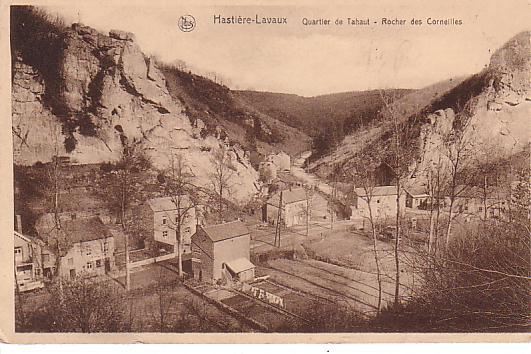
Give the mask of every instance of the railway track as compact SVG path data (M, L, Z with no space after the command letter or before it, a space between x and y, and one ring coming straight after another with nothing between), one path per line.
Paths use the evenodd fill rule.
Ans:
M334 299L336 299L332 301L337 303L337 299L346 299L362 305L370 309L370 311L358 311L362 314L366 314L372 311L377 309L377 307L351 295L346 294L342 292L312 280L274 266L268 266L270 267L265 267L270 269L298 279L320 289L324 290L329 293L334 294ZM329 279L327 279L328 282L338 284L342 286L346 286L344 283ZM352 288L356 291L358 289Z

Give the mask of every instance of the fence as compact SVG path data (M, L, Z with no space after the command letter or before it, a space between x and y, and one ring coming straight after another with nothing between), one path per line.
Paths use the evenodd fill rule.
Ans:
M171 253L167 254L151 258L129 263L129 268L132 269L143 266L175 258L178 255L175 253Z

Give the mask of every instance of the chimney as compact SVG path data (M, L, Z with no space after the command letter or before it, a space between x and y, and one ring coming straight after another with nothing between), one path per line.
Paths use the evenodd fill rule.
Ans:
M16 217L16 221L15 230L20 233L22 233L22 227L21 216L22 215L18 214L14 217Z

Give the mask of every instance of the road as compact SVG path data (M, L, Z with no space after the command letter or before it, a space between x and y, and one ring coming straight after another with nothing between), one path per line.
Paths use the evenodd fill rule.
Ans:
M329 195L333 195L333 187L329 184L314 174L308 172L302 167L311 154L312 153L308 151L301 154L301 157L294 159L292 165L291 170L291 174L295 177L301 179L305 183L311 186L315 186L315 188L325 194ZM336 190L336 193L340 193L340 192Z

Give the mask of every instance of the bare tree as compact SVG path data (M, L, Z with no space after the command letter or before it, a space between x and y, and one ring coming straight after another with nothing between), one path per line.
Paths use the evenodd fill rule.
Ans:
M385 110L384 117L390 121L391 127L391 137L389 142L390 146L388 152L389 153L387 166L391 167L393 172L397 195L396 202L396 216L395 220L396 234L394 245L395 273L395 286L394 301L397 306L399 302L400 282L400 263L399 250L401 235L401 226L402 212L400 202L403 189L404 180L408 175L408 171L410 152L408 149L408 140L410 137L409 127L409 122L402 122L399 111L391 104L396 98L393 94L384 94L380 89L379 93Z
M231 180L235 171L232 167L230 157L225 146L223 146L218 149L214 150L211 157L213 172L209 174L211 187L215 194L216 194L218 211L218 221L223 223L223 209L225 196L231 192L232 185Z
M163 174L163 183L165 192L170 198L175 207L175 215L168 215L170 227L174 229L176 233L177 249L173 251L177 253L178 261L178 267L179 277L183 276L182 258L183 246L183 228L189 219L193 217L192 212L195 212L196 204L196 187L192 182L195 176L190 168L186 163L182 155L178 154L171 154L170 159L170 166Z
M441 157L439 154L437 163L433 163L428 169L426 179L427 180L426 191L429 196L430 220L428 244L428 254L436 254L439 241L438 240L440 223L441 205L444 199L444 191L447 181L447 175L441 162Z
M108 202L111 209L117 213L124 237L125 255L126 285L127 291L131 287L129 250L130 246L130 236L136 229L135 220L129 214L134 203L138 202L140 190L136 186L139 182L140 176L140 172L148 168L149 162L140 150L139 143L135 140L129 143L124 135L122 138L123 150L121 159L116 163L114 171L107 175L108 179L104 181L101 191Z
M446 227L445 249L447 249L451 238L452 230L452 226L455 219L459 214L454 208L457 200L464 194L469 187L464 183L466 180L466 173L469 163L471 144L464 132L465 126L460 130L454 130L445 137L442 149L442 152L447 161L445 165L449 171L449 179L447 189L447 195L449 200L448 211L448 221Z
M353 179L359 183L364 193L359 196L366 204L369 215L364 215L363 217L368 220L371 228L372 242L372 248L376 269L378 288L378 295L377 312L380 313L382 306L382 276L380 266L380 257L378 252L377 237L377 222L378 216L373 213L372 206L374 193L375 183L374 170L375 164L371 163L371 161L367 161L364 163L359 163L351 172Z

